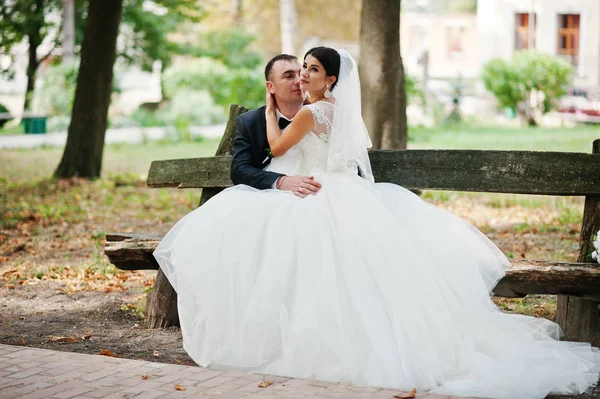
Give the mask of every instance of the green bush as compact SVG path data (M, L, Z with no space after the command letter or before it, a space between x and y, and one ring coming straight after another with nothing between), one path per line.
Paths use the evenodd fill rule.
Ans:
M52 116L65 115L71 115L78 72L79 62L70 62L51 66L44 74L42 79L42 83L35 93L34 102L34 109L47 112Z
M164 109L159 111L157 117L169 125L175 126L177 130L187 135L188 127L192 125L207 125L225 121L227 115L222 107L216 105L209 93L205 91L183 90L178 90Z
M234 69L255 69L263 64L261 54L254 50L248 48L255 40L254 36L240 29L235 29L226 31L214 31L202 33L196 43L201 43L191 53L196 57L208 57L219 61L229 68Z
M251 69L239 69L229 68L220 61L212 58L204 57L191 60L184 63L170 67L163 74L163 87L165 95L169 98L175 97L179 91L203 91L209 93L216 104L227 110L230 104L237 103L250 108L257 108L263 104L265 95L264 80L261 69L257 68Z
M567 61L551 55L532 51L522 51L516 53L510 61L498 58L490 60L483 68L483 80L486 88L494 94L502 108L511 108L519 112L531 126L537 125L536 117L550 111L554 106L555 101L565 94L573 73L572 67Z

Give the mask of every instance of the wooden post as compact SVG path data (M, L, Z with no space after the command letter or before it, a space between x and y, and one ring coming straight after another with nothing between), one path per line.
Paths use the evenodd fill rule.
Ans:
M171 326L179 326L179 320L177 308L177 295L175 291L161 269L159 268L154 286L151 292L148 296L146 311L148 328L165 328ZM231 155L231 145L236 133L235 125L235 121L238 115L248 111L246 108L235 104L230 106L230 113L224 134L215 155ZM202 190L200 206L223 189L217 188L206 188Z
M558 296L557 301L557 308L556 321L561 327L565 335L562 340L582 342L591 342L593 346L600 347L600 301L585 299L569 296ZM584 213L581 232L578 258L577 262L591 262L590 254L593 251L592 236L597 233L600 228L600 195L587 195L585 201ZM594 141L593 146L593 154L600 154L600 139Z

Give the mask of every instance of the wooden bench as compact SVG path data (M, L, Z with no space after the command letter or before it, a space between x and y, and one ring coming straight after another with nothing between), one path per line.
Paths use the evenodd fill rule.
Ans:
M494 290L496 296L511 297L523 297L529 294L559 294L557 321L565 331L567 339L588 342L600 347L600 265L591 261L592 236L600 227L600 155L600 139L593 142L593 154L556 152L466 150L374 150L369 152L376 181L394 183L410 189L417 189L571 196L586 196L578 259L577 263L518 259L510 259L512 266ZM225 133L214 157L157 161L152 162L147 179L148 187L202 188L200 205L223 189L232 185L230 178L231 144L235 134L235 118L247 109L233 105ZM161 235L113 233L106 236L105 252L114 266L126 270L159 269L151 253L161 239ZM149 326L154 328L177 324L176 295L160 269L148 303L147 315Z

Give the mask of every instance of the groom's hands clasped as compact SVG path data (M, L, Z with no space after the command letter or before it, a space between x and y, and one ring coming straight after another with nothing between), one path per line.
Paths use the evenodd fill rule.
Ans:
M309 195L315 194L322 188L321 184L314 180L314 176L282 176L279 188L282 190L287 190L292 191L293 194L301 198L305 198Z

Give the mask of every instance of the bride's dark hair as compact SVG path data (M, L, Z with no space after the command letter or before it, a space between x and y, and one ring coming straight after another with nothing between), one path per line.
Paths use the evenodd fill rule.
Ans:
M317 59L323 66L325 70L327 76L334 76L337 78L331 87L331 91L335 87L339 79L340 63L341 62L340 55L335 49L327 47L319 46L321 47L315 47L308 50L304 57L304 61L308 55L311 55Z

